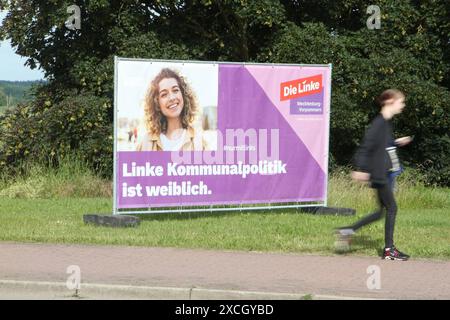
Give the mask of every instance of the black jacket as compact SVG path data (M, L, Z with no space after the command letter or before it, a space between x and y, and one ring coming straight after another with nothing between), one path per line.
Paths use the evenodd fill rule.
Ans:
M373 120L365 134L364 138L354 157L354 164L358 171L369 173L372 187L376 187L388 183L388 175L389 171L392 167L392 162L386 148L393 146L393 140L394 142L392 125L391 121L385 120L381 114Z

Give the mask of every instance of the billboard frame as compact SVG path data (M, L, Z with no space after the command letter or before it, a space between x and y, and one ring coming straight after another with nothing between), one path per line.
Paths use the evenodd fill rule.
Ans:
M147 59L139 58L130 58L114 56L114 100L113 123L114 136L113 143L113 198L112 215L150 214L171 213L208 212L238 211L247 210L282 209L291 208L326 207L328 203L328 176L329 154L331 101L332 84L330 80L330 95L328 107L326 115L328 117L327 140L327 151L325 155L326 161L326 169L325 176L326 180L325 187L325 201L306 202L290 205L283 205L282 201L275 203L281 205L273 205L274 203L265 204L261 203L257 205L250 204L235 206L228 204L229 207L218 207L222 205L210 205L209 208L191 208L198 206L194 204L187 206L183 209L183 206L173 206L168 209L154 210L142 210L120 209L117 206L117 160L117 140L118 136L117 127L117 117L119 109L117 104L118 98L118 65L119 61L129 61L156 62L200 64L215 64L248 65L278 66L307 67L328 67L330 70L330 79L332 75L332 64L297 64L275 63L254 63L244 62L212 61L186 60ZM285 203L292 203L292 201L286 201Z

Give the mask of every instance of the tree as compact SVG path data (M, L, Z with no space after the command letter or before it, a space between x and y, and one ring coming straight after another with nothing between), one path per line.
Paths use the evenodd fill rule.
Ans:
M377 2L381 12L381 29L368 30L366 26L367 14L367 2L360 0L316 1L294 0L192 0L124 1L84 0L76 1L81 10L81 30L70 30L63 25L68 17L67 8L73 1L54 0L48 1L0 0L0 7L10 9L0 31L0 38L9 39L18 54L27 57L27 64L33 67L40 65L49 81L36 91L35 100L27 110L31 113L43 112L46 104L55 105L67 103L77 94L108 100L111 107L113 96L113 56L189 60L308 63L333 63L333 75L331 139L331 152L337 163L343 165L348 164L368 122L376 113L375 97L386 88L395 87L405 91L409 107L396 125L399 134L416 134L415 144L407 148L404 157L409 165L425 168L431 182L450 184L450 166L447 154L450 147L448 132L449 127L450 53L450 2L445 0L404 1L382 0ZM98 106L102 119L112 120L112 109ZM104 143L109 143L105 136Z

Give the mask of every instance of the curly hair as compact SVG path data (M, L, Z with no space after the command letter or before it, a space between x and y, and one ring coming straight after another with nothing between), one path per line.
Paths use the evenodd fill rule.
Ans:
M174 70L167 68L163 68L155 77L151 82L146 94L144 106L146 128L150 134L155 134L166 133L167 129L167 120L161 110L159 103L159 84L163 79L170 78L174 78L177 82L180 88L183 98L184 106L180 115L182 127L185 129L191 127L195 119L196 114L198 110L198 103L195 95L190 86L187 82L184 77Z

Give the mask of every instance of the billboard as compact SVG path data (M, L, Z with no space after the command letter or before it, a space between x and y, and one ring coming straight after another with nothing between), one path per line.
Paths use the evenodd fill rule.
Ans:
M280 65L148 60L116 58L115 65L114 214L123 209L146 210L150 208L281 203L326 203L330 109L331 65Z

